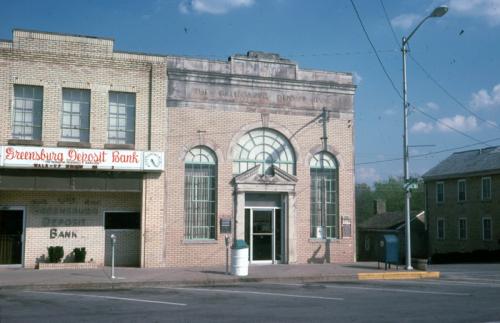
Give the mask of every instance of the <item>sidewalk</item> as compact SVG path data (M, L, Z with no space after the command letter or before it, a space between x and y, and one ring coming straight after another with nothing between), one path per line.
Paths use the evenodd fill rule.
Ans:
M52 289L88 288L113 288L144 287L164 285L195 285L208 286L249 281L259 282L268 281L280 282L287 281L312 282L329 281L354 281L362 279L403 279L438 278L440 273L415 271L407 272L400 266L398 271L394 266L390 270L377 269L377 262L363 262L351 264L311 264L289 265L250 265L249 270L249 275L245 277L238 277L225 274L225 267L171 268L157 268L153 269L135 268L115 268L115 279L111 279L111 268L72 270L44 270L13 268L0 268L0 289L31 289L35 288Z

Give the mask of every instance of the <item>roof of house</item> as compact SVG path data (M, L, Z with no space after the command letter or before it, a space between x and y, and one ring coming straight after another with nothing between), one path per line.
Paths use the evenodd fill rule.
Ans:
M401 225L405 223L405 216L403 212L387 212L383 213L374 215L368 219L358 225L358 229L371 230L379 230L398 229ZM411 211L411 217L412 221L416 218L424 214L424 212L419 212Z
M478 149L454 153L431 169L423 175L423 179L442 178L451 177L459 175L478 173L485 173L497 171L500 171L500 146Z

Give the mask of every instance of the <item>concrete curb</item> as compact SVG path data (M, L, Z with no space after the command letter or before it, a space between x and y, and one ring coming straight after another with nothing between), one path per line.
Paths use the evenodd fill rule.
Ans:
M373 273L358 273L358 280L404 280L425 279L440 279L440 272L432 271L434 272L420 271L410 271L408 272L395 272Z
M394 272L372 273L345 274L327 275L301 276L273 277L253 277L249 276L241 277L226 277L222 279L200 278L201 279L162 281L131 281L121 280L97 282L65 283L26 283L6 285L0 286L0 290L25 290L32 289L37 290L41 289L48 290L62 290L77 289L88 290L111 289L142 288L148 288L162 286L203 286L207 287L221 285L229 285L238 283L259 282L298 282L302 283L323 282L343 282L363 280L394 280L427 279L436 279L440 277L440 272L427 272L414 271L410 272Z

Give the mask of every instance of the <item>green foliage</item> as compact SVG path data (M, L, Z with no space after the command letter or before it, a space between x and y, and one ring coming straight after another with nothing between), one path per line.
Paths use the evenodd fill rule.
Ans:
M82 263L85 262L86 252L85 247L81 247L83 248L74 248L73 252L74 256L74 261L78 263Z
M374 183L373 188L366 183L356 184L356 218L358 223L361 223L375 214L374 205L374 200L381 199L386 202L386 208L387 212L404 212L405 198L403 184L404 186L404 180L400 178L391 177L386 180L379 181ZM425 197L424 184L422 180L418 180L418 189L412 190L411 201L411 211L422 211L425 207Z
M59 263L63 257L64 255L64 250L62 246L52 246L47 248L48 250L48 258L50 263Z

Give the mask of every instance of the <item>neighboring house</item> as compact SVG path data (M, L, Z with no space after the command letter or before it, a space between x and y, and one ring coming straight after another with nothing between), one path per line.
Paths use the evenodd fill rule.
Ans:
M392 234L397 235L399 242L400 263L404 263L406 246L405 229L406 228L404 212L386 212L384 203L377 200L375 208L377 213L368 219L358 225L358 238L357 242L358 248L358 261L377 261L381 258L379 244L384 234ZM427 258L427 245L425 213L424 211L417 213L412 211L411 218L411 238L412 258Z
M500 248L500 147L486 148L454 153L423 175L426 189L426 203L429 232L429 249L430 255L454 252L471 252L477 250L495 250Z
M86 247L87 258L100 266L110 262L110 235L115 233L117 265L150 267L201 266L224 265L226 252L225 236L248 241L251 263L273 263L354 262L356 258L354 204L354 96L356 88L351 73L306 70L277 54L257 52L233 55L227 61L116 51L112 39L14 29L12 40L0 40L0 263L32 268L45 260L49 246L64 246L64 261L71 261L73 248ZM323 118L329 145L322 146ZM321 117L325 107L329 118Z

